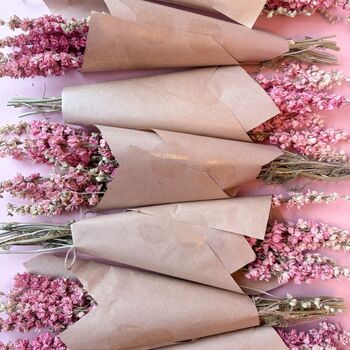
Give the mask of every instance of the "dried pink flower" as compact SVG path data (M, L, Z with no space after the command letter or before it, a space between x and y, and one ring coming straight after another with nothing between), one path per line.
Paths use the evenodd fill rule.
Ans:
M326 193L308 189L306 192L295 191L291 191L286 194L273 195L272 200L273 207L277 208L285 204L287 208L298 207L296 208L300 209L306 205L311 204L330 204L340 199L342 199L346 201L350 201L350 195L341 195L337 193Z
M0 342L0 350L45 350L43 349L52 350L67 350L67 348L63 342L59 338L48 332L46 332L38 336L31 340L27 339L19 339L14 342L11 342L7 344Z
M327 322L323 322L319 324L319 328L312 329L307 332L303 331L299 332L294 329L286 331L282 330L278 330L279 334L289 348L291 350L336 350L341 348L344 346L350 346L350 333L343 331L339 325Z
M75 128L67 125L45 121L36 121L30 124L24 122L14 125L6 125L0 129L0 157L10 156L15 159L29 159L34 162L53 166L54 171L48 177L43 177L39 174L33 174L29 176L18 174L14 179L2 181L0 185L0 195L6 191L15 197L29 200L34 204L18 206L9 205L9 214L15 213L22 214L31 214L35 216L43 214L51 216L78 209L82 207L96 206L106 190L107 185L112 178L118 165L107 144L100 133L86 131L81 128Z
M292 62L288 62L281 65L281 71L271 74L262 72L255 76L256 81L264 88L280 109L280 114L252 130L250 135L254 141L259 142L267 140L272 144L277 145L283 149L290 149L310 158L322 161L348 161L347 157L343 151L338 151L331 146L341 142L349 142L349 135L348 131L324 128L324 118L315 113L324 110L331 110L349 105L349 99L342 95L330 93L330 90L348 80L341 72L335 71L329 72L321 69L316 66Z
M268 15L268 17L272 17L276 15L284 15L290 17L295 17L300 14L309 16L314 14L319 13L326 17L330 22L340 21L344 19L340 16L332 15L332 11L339 10L350 10L350 2L347 0L289 0L268 0L265 6L265 11Z
M67 71L80 68L82 64L87 38L89 27L87 19L79 20L65 20L61 16L51 15L47 15L36 19L21 19L16 16L12 17L8 24L11 29L20 28L24 33L12 37L8 37L0 41L0 47L7 47L12 50L7 56L3 55L0 64L0 77L7 76L15 78L22 78L39 76L62 75Z
M280 70L273 74L269 74L269 70L261 72L255 76L255 80L261 85L274 101L280 109L282 114L307 114L315 110L334 110L350 103L344 96L333 93L328 93L328 91L335 87L340 85L345 81L349 81L349 78L345 77L341 72L335 71L330 72L319 68L318 66L305 63L289 61L281 64Z
M15 281L13 289L5 297L5 302L0 303L8 318L1 320L0 325L1 331L12 331L27 332L31 330L51 329L56 332L63 330L75 322L89 312L94 305L93 300L88 295L79 282L73 280L62 278L52 279L48 277L35 275L27 273L24 273L15 275Z
M278 278L281 283L286 283L292 280L296 283L306 282L310 283L315 280L321 280L338 279L342 277L350 279L350 269L345 267L339 266L334 260L319 254L313 254L309 252L322 248L337 250L350 251L350 236L348 231L344 230L324 224L306 220L299 219L296 223L285 223L275 222L269 226L265 239L262 241L256 239L248 238L248 240L256 254L256 260L247 267L246 278L254 280L269 280L274 276Z

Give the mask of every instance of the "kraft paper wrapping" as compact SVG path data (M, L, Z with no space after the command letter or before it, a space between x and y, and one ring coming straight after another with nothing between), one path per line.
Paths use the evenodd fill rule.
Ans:
M187 67L238 65L242 63L258 63L275 58L289 51L289 44L286 39L267 32L246 28L240 25L161 5L138 0L105 0L112 15L93 13L90 20L90 27L82 70L84 72L89 72L140 69Z
M104 0L43 0L48 7L52 13L63 16L67 18L72 18L70 17L78 18L82 18L90 16L91 12L92 11L108 13L109 12Z
M157 129L244 141L250 141L247 132L275 116L280 112L268 95L241 67L230 66L195 69L186 71L135 79L124 80L97 84L69 87L64 89L62 95L62 111L64 119L67 123L88 125L97 124L131 129L146 130Z
M220 13L226 16L239 23L251 28L254 24L258 17L264 7L266 0L224 0L159 0L171 4L179 5L209 11Z
M98 305L94 310L63 332L60 337L70 350L146 350L168 345L178 342L258 326L259 318L256 308L248 296L231 292L194 283L141 271L84 261L77 261L71 270L79 279ZM40 270L41 266L58 264L58 270L62 269L63 260L56 258L51 262L48 254L34 259L25 265L30 272Z
M77 222L72 225L72 231L74 246L79 253L88 255L170 276L179 278L241 293L241 289L234 280L231 275L254 260L256 255L243 235L264 239L271 203L271 196L260 197L242 198L204 202L187 203L141 208L136 211L101 216Z
M218 335L191 342L181 344L162 348L162 350L236 350L287 350L289 349L273 328L269 327L259 327L240 331Z
M153 3L137 0L104 0L111 15L97 12L104 11L102 1L94 0L92 5L81 0L70 0L68 8L64 8L59 0L45 0L48 7L55 11L61 10L66 16L73 15L85 16L89 8L98 11L91 14L90 26L85 56L82 68L82 72L90 72L137 69L191 67L237 65L243 63L258 63L273 59L289 51L289 43L286 39L270 33L246 28L241 25Z
M277 147L178 133L158 130L152 132L97 126L106 140L118 162L119 166L113 179L109 184L106 192L97 206L97 210L102 210L184 202L229 198L235 195L237 186L254 179L259 175L262 166L268 163L283 153Z
M239 23L251 28L255 22L266 2L266 0L251 0L247 1L235 0L159 0L173 4L196 8L204 10L214 11L223 14ZM104 0L43 0L53 13L63 15L66 17L73 17L80 18L89 16L91 11L108 13L109 11Z
M55 278L67 278L78 279L71 272L66 270L63 258L52 255L46 254L42 254L28 261L23 264L26 269L29 273L40 275L44 275L49 276Z

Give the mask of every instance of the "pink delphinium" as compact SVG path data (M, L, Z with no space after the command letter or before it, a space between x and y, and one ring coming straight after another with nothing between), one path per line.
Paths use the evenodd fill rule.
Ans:
M256 260L247 267L246 278L254 280L263 280L267 281L276 276L280 283L286 283L290 281L297 283L305 282L310 283L315 280L321 280L338 279L342 277L350 279L350 269L345 267L340 266L332 259L319 254L309 252L322 248L338 250L350 251L350 236L348 231L344 230L324 224L300 219L295 223L284 223L276 222L270 225L264 240L262 241L248 237L248 240L256 254Z
M349 132L325 127L324 118L316 113L323 110L331 110L349 105L349 99L342 95L330 92L330 90L346 81L350 80L337 71L331 72L321 70L317 66L300 63L289 62L282 65L281 71L271 74L267 72L257 74L254 79L261 85L274 101L281 111L279 115L273 118L254 129L249 133L253 140L259 142L267 140L272 144L277 145L283 149L292 149L305 156L322 161L348 161L347 157L343 151L338 151L331 146L341 142L349 142Z
M317 66L298 62L289 61L282 64L279 70L273 74L268 70L262 71L254 76L257 83L265 90L278 106L282 114L308 114L313 111L320 110L332 110L342 107L350 102L342 95L334 93L330 93L330 90L337 86L341 85L344 81L349 81L349 78L345 77L341 72L335 71L328 71L321 69Z
M5 344L0 341L0 350L58 350L67 350L67 348L63 342L59 338L59 337L52 334L48 332L41 334L31 340L27 339L19 339L14 342L12 342Z
M272 205L276 208L280 207L284 205L288 208L296 207L296 208L300 209L306 205L311 204L330 204L340 199L342 199L346 201L350 201L350 195L341 195L337 193L328 193L320 192L310 189L305 192L295 191L291 191L286 194L272 195Z
M27 332L33 330L49 329L56 332L62 331L72 324L76 322L93 308L94 303L82 286L79 282L73 280L62 278L50 279L52 278L26 273L16 275L13 289L4 297L5 301L1 303L2 309L6 314L7 319L1 319L0 326L0 331L12 331Z
M79 20L65 20L63 17L55 15L46 15L36 19L21 19L16 16L12 17L8 24L11 29L21 29L24 33L12 37L8 37L0 41L0 47L4 47L8 48L12 51L8 55L0 54L0 77L7 76L15 78L22 78L38 76L62 75L67 71L80 68L83 62L84 53L89 27L87 19Z
M105 141L98 132L90 132L83 129L64 124L44 120L42 121L34 121L30 123L22 122L12 125L5 125L0 128L0 157L11 157L15 159L30 159L37 163L52 165L57 165L63 167L74 167L79 165L88 166L92 162L97 160L99 162L104 158L109 160L113 159L111 152ZM107 165L101 164L107 172L111 172Z
M289 348L291 350L336 350L345 347L350 346L350 333L342 330L339 325L327 322L320 323L318 328L313 329L306 332L302 331L299 332L294 329L285 331L286 330L277 330L280 336Z
M350 10L350 4L349 0L287 0L268 0L265 6L265 10L270 18L275 15L283 15L291 17L294 17L300 14L303 14L309 16L314 14L319 13L323 15L332 22L337 20L341 20L343 18L338 16L332 15L332 11L337 10Z
M279 146L282 149L292 149L305 156L321 161L339 161L344 162L348 161L348 157L343 150L338 151L332 146L340 142L349 142L350 138L350 134L346 131L342 130L338 130L331 128L323 129L312 128L308 129L292 129L285 131L278 131L272 132L268 138L270 144Z
M82 207L96 206L106 190L107 185L111 180L118 165L106 142L98 132L90 132L63 124L46 121L36 121L30 124L24 122L14 125L6 125L0 129L0 157L10 156L15 159L29 159L34 162L52 166L54 170L50 175L44 177L39 174L34 174L27 176L19 174L12 180L5 180L0 183L0 195L6 191L15 197L29 200L31 204L16 206L9 204L9 214L13 213L39 215L43 214L51 216L78 209Z

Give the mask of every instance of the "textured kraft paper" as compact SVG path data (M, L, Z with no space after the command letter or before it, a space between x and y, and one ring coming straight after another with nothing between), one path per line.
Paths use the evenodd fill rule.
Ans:
M237 0L158 0L172 4L179 5L201 9L221 13L239 23L251 28L254 24L265 4L267 0L251 0L247 1ZM86 17L90 15L91 11L108 13L109 12L104 0L43 0L53 13L63 15L67 17Z
M259 325L259 317L255 306L248 296L181 280L141 271L84 261L76 261L72 269L72 273L77 276L88 292L98 304L96 308L76 323L60 334L60 338L70 350L143 350L156 348L174 343L242 329L254 327ZM25 265L29 272L39 272L43 265L52 267L55 272L55 266L61 271L64 259L54 258L51 262L51 256L43 255L33 259Z
M92 11L104 13L108 13L109 12L104 0L43 0L52 13L63 16L67 18L73 17L76 18L82 18L90 16L91 12Z
M288 348L283 341L272 327L258 327L219 335L206 338L191 342L161 348L160 350L288 350Z
M203 202L186 203L142 208L124 213L105 215L77 222L72 225L72 231L74 246L79 253L154 272L236 292L242 293L241 289L230 275L255 260L255 255L244 235L262 239L264 238L271 205L271 196L260 197L241 198Z
M111 15L93 13L90 22L90 27L82 70L84 72L180 67L221 66L245 63L258 63L275 58L289 51L289 44L286 39L267 32L246 28L240 25L161 5L138 0L105 0Z
M111 15L97 13L93 13L90 20L90 27L82 70L84 72L91 72L138 69L214 66L237 65L243 63L258 63L275 58L289 51L289 44L286 39L266 32L250 29L237 24L161 5L138 0L105 0Z
M237 24L153 3L137 0L104 0L111 15L95 12L91 14L89 32L82 71L89 72L140 69L213 66L237 65L243 63L258 63L273 59L289 51L289 43L285 38L266 32L250 29ZM70 2L71 14L85 16L88 8L82 1ZM56 11L60 9L68 16L70 11L61 7L59 0L45 0L48 7ZM100 11L101 1L90 8Z
M283 153L276 147L236 141L226 140L158 130L151 132L101 126L97 126L111 149L119 164L115 175L96 209L101 210L136 207L161 204L165 204L229 198L235 195L238 186L256 178L259 174L262 166L270 162Z
M179 5L202 10L215 12L220 13L226 16L239 23L251 28L254 24L264 7L266 0L159 0L170 4Z
M69 87L64 89L62 95L62 113L66 123L88 125L96 124L124 128L142 130L158 129L214 137L246 141L250 141L247 132L275 116L280 112L266 92L240 67L230 66L195 69L186 71L135 79L123 80L97 84Z

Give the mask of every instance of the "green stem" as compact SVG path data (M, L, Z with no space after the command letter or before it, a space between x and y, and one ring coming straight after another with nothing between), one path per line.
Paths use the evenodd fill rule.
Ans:
M62 98L58 97L33 98L20 97L16 97L7 102L7 106L12 107L18 108L22 107L23 108L27 108L29 111L18 116L20 117L24 117L32 115L41 114L53 113L62 111Z

